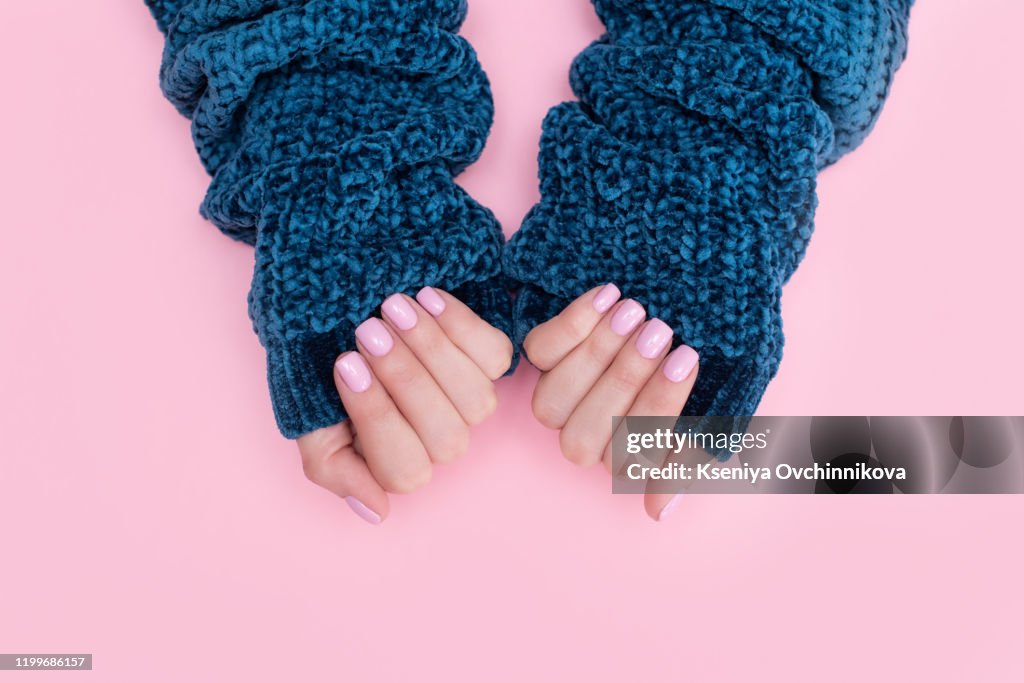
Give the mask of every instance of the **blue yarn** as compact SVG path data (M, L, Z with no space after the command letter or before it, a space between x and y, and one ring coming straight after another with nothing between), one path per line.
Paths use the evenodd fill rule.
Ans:
M813 228L817 172L860 144L876 122L895 72L905 57L909 0L593 0L608 32L576 58L570 82L579 101L554 107L545 120L539 156L541 198L504 250L504 272L522 284L515 306L514 338L519 343L533 326L559 312L574 296L610 281L673 327L678 337L701 353L701 369L684 415L752 416L782 357L781 289L802 259Z
M267 372L276 419L284 436L295 437L346 418L331 375L337 354L354 346L354 327L373 313L386 295L432 285L451 291L491 323L511 333L511 307L499 257L504 239L494 215L455 185L452 178L480 156L494 116L490 87L471 46L456 34L466 15L464 0L146 0L167 40L160 76L163 92L191 122L194 142L205 167L213 177L200 211L229 236L256 246L254 275L248 301L254 328L267 352Z
M570 79L580 102L559 105L546 118L540 154L541 198L501 256L502 236L494 216L455 185L452 177L478 158L494 116L489 86L469 43L455 35L466 14L465 0L146 0L167 40L160 81L166 95L192 123L194 142L212 181L200 211L227 235L255 246L256 260L249 298L250 317L267 353L268 380L280 431L290 438L345 419L331 376L334 357L354 345L353 330L389 293L433 285L448 289L520 343L527 332L591 286L614 281L702 354L702 368L685 414L752 415L781 358L783 339L779 302L782 286L800 263L812 232L817 172L860 144L875 123L895 71L905 57L909 0L593 0L608 32L575 60ZM521 283L512 324L505 275Z

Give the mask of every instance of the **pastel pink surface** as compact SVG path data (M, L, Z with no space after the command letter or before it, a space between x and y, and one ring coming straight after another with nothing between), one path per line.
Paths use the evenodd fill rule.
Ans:
M2 248L0 252L0 651L95 653L93 673L31 675L32 680L119 681L323 680L591 681L759 679L783 669L787 680L1014 680L1019 671L1022 554L1019 539L1024 497L690 497L661 525L644 517L639 499L614 495L602 469L580 471L559 457L557 436L531 419L528 399L537 374L526 367L500 384L500 413L476 431L470 456L437 472L427 491L393 500L391 517L378 528L365 524L340 500L304 481L295 447L277 435L265 389L264 358L245 313L252 250L220 235L195 212L208 181L191 147L187 125L157 91L161 39L140 0L0 2ZM931 0L914 8L910 54L875 133L861 149L821 176L817 235L785 294L786 359L761 408L764 414L1021 414L1024 410L1020 189L1022 154L1019 30L1024 8L1012 0L973 3ZM472 0L466 30L491 77L499 113L486 153L461 181L513 231L537 196L535 148L546 108L570 96L566 77L571 58L601 31L587 0Z

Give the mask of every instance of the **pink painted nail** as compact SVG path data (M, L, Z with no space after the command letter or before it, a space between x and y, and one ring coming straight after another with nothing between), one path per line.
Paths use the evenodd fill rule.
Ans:
M698 355L696 351L689 346L683 345L674 350L668 357L663 367L663 373L669 380L675 383L679 383L689 377L698 361Z
M362 393L370 387L372 380L372 375L364 359L356 352L346 354L337 360L335 365L336 371L346 386L355 393Z
M653 359L660 355L671 342L673 334L672 329L660 319L654 318L647 323L637 338L636 347L641 356L648 359Z
M357 338L363 345L373 356L378 357L386 355L393 347L393 339L384 324L378 318L369 318L356 328L355 334Z
M610 309L613 304L619 300L621 293L618 287L613 284L607 284L596 295L593 300L593 307L600 313L604 313Z
M611 322L611 329L617 334L621 336L626 336L630 334L645 317L645 310L639 303L631 299L624 302L619 308L613 316Z
M675 494L665 506L663 507L658 516L658 521L661 522L674 510L679 506L683 498L682 494Z
M356 498L352 496L347 496L345 500L354 513L367 522L374 525L380 524L382 520L380 516Z
M400 329L406 331L412 329L417 324L417 316L415 311L405 298L400 294L394 294L386 299L381 306L382 312L390 322Z
M417 293L416 298L420 305L434 317L440 316L444 311L446 307L444 299L432 287L424 287Z

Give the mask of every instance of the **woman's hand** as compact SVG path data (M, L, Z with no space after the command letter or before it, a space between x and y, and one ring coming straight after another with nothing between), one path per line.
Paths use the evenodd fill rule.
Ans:
M453 461L469 448L469 428L487 418L497 407L493 382L509 369L513 347L505 334L488 324L451 294L428 287L418 293L415 300L402 294L391 295L382 305L383 320L371 317L356 329L357 350L340 355L333 370L339 395L350 418L345 422L304 435L297 440L305 473L311 481L341 496L360 517L375 525L385 519L389 513L388 493L409 493L430 482L433 464Z
M535 417L545 426L559 430L561 450L566 458L580 466L590 466L600 462L611 469L612 416L675 416L681 413L697 375L698 357L692 348L683 345L670 352L673 336L671 328L659 319L646 320L645 309L635 300L620 301L620 292L615 285L609 284L589 291L571 303L557 316L533 329L524 341L524 350L531 363L542 371L533 396L532 406ZM654 519L659 519L672 508L673 495L649 493L645 497L645 510Z

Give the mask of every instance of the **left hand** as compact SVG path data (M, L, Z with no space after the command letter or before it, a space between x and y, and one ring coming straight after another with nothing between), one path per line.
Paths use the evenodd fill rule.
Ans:
M560 444L563 455L577 465L588 466L601 462L611 470L611 417L616 416L675 416L680 414L689 396L698 372L698 357L693 348L683 345L670 352L673 336L671 328L658 318L647 320L644 308L634 300L620 300L619 289L612 284L590 290L571 303L558 315L534 328L524 340L524 349L531 363L542 372L533 396L532 407L534 414L543 425L560 431ZM673 507L677 499L667 493L647 493L645 497L645 510L652 519L659 520Z

